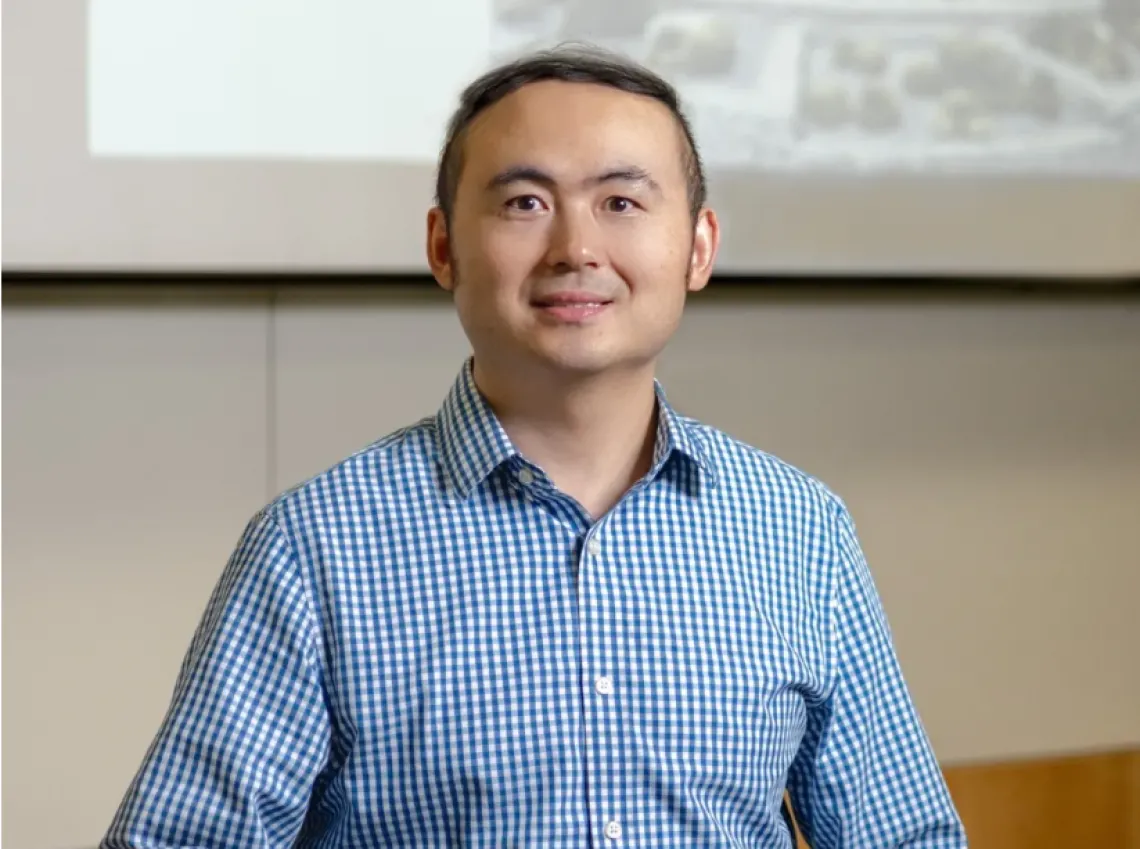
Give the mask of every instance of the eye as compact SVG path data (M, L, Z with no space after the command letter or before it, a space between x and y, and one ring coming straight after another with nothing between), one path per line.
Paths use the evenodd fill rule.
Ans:
M630 212L637 208L637 204L632 200L625 197L616 196L607 199L606 204L608 210L617 213L623 213Z
M516 211L527 212L532 212L541 210L543 204L539 197L532 195L523 195L512 198L508 200L506 205L510 208Z

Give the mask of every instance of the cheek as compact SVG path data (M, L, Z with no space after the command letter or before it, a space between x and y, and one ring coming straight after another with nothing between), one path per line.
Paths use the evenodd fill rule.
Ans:
M480 247L485 264L498 270L504 277L525 276L540 261L547 249L547 235L541 222L508 222L496 221L485 226L480 235Z
M689 239L673 230L639 233L636 238L614 239L611 260L616 270L627 279L634 290L647 289L657 296L664 290L671 290L679 287L683 290L688 278L690 257Z
M611 242L615 250L636 258L642 264L663 267L675 267L683 258L686 263L693 232L687 221L671 212L666 214L652 214L643 219L626 222L629 226L615 228Z
M472 251L469 244L466 250L460 249L455 259L455 269L454 304L466 326L492 328L499 325L515 310L524 275L513 265L511 256L490 249L485 244Z

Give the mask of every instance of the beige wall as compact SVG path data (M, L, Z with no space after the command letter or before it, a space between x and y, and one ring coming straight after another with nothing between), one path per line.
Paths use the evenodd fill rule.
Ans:
M736 292L695 301L661 372L677 405L820 476L845 498L857 520L916 700L941 758L948 763L1101 748L1140 742L1140 614L1140 302L796 298ZM438 297L386 292L335 296L286 290L225 297L156 292L153 298L80 303L73 294L27 302L7 291L3 320L3 491L4 845L24 849L91 846L106 825L165 709L181 655L221 567L249 515L274 493L409 420L434 411L467 349L447 302Z

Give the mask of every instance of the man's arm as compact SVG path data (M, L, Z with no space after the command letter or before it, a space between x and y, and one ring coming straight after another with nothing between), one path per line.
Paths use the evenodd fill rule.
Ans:
M101 845L101 849L234 849L283 849L292 844L302 825L314 780L326 760L330 742L330 724L323 697L313 604L286 536L268 511L249 522L211 597L180 670L170 708Z
M893 645L889 626L848 512L837 503L834 528L836 556L827 698L810 708L806 734L789 776L789 790L803 834L813 849L893 849L897 847L964 849L967 845L965 834L926 734L908 692Z

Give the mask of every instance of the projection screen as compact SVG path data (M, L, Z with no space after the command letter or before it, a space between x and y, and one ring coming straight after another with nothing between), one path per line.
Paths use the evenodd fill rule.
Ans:
M724 273L914 273L1118 276L1140 273L1140 0L432 0L51 0L4 0L4 268L149 271L424 272L423 231L444 124L464 83L492 64L542 46L581 40L616 48L659 71L679 87L709 171L711 195L725 234L718 270Z

